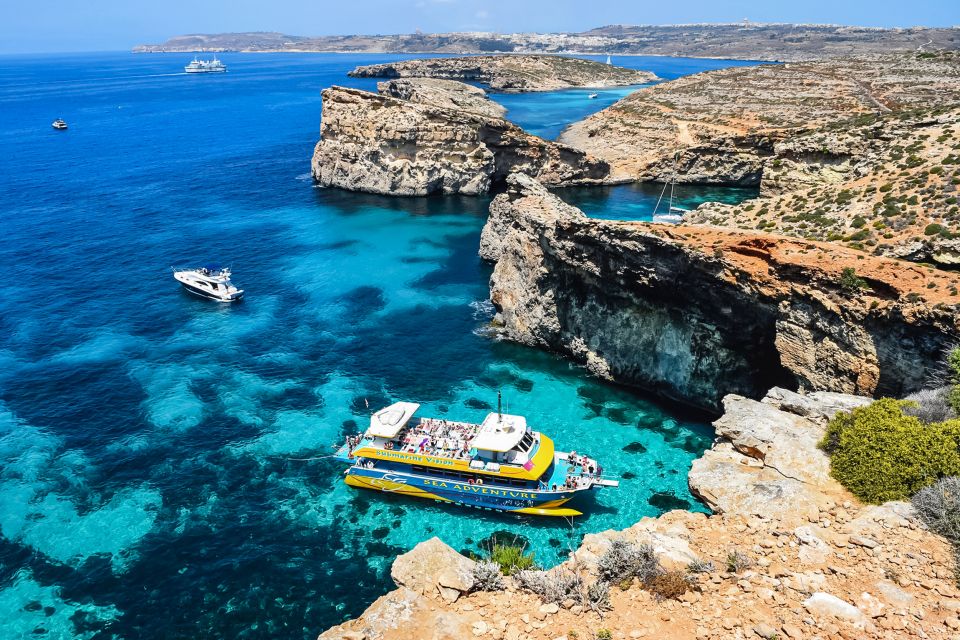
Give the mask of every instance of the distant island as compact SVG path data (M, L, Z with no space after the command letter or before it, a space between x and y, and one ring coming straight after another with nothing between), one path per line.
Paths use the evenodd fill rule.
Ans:
M916 27L892 29L836 25L744 23L728 24L642 25L611 25L576 33L527 33L505 34L486 32L428 33L380 35L297 36L271 32L260 32L180 35L159 44L143 44L132 49L137 53L170 52L290 52L478 54L483 53L566 53L608 55L654 55L788 61L802 61L826 57L910 50L954 50L960 48L960 28L936 28Z

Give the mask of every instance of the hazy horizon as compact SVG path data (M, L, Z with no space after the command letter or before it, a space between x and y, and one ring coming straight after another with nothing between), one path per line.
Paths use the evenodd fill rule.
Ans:
M524 32L577 32L608 25L658 25L741 22L745 19L761 23L828 24L883 28L952 27L960 24L960 13L955 2L939 1L916 4L886 1L841 3L813 0L802 7L782 6L750 0L728 2L721 6L705 0L691 0L681 6L641 6L633 2L615 1L588 5L570 0L529 0L521 4L512 0L358 0L340 5L321 4L304 0L275 0L269 8L252 0L195 3L179 0L157 3L92 0L84 4L55 0L37 5L18 0L0 7L0 53L53 53L128 50L139 44L160 43L176 35L237 32L274 32L302 36L395 34L476 31L507 33Z

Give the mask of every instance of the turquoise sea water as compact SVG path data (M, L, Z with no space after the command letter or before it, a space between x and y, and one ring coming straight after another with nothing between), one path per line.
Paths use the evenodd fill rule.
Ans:
M0 58L0 269L0 592L0 638L307 638L359 611L391 587L388 570L394 556L435 534L459 549L475 549L498 530L522 536L543 564L554 563L587 532L623 526L674 507L700 509L686 489L686 471L713 437L708 426L639 395L597 382L559 357L492 340L486 335L488 268L476 256L488 199L461 198L395 199L315 189L309 177L309 160L319 129L320 88L336 83L372 88L375 81L346 78L352 66L391 58L371 55L224 55L231 71L223 76L187 76L179 72L191 56L115 54ZM426 414L479 420L495 402L501 389L507 406L553 437L560 447L589 453L624 480L619 490L603 492L575 524L486 514L350 489L340 481L342 469L325 458L331 444L364 427L368 411L399 399L422 401ZM216 261L232 265L248 299L229 308L189 297L173 281L168 267ZM510 96L511 109L551 112L566 93ZM589 204L616 190L568 192L564 197ZM718 62L656 59L686 72ZM55 132L49 123L62 115L70 131Z

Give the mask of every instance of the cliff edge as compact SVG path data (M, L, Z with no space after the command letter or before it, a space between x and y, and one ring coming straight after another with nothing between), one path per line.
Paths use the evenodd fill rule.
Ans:
M495 55L409 60L357 67L348 74L354 77L371 77L404 78L408 77L439 78L482 83L494 91L504 92L549 91L568 88L585 87L596 88L644 84L658 80L654 73L615 66L584 59L550 55Z
M593 184L607 182L609 168L606 163L575 149L531 135L503 118L491 115L495 111L465 85L448 81L443 84L382 83L383 95L336 86L323 90L321 139L316 146L312 161L312 173L320 186L391 195L420 196L436 193L484 194L511 172L529 173L548 185Z
M900 397L922 387L931 358L956 342L960 329L954 292L960 285L959 275L896 260L869 256L835 245L738 230L589 219L529 177L517 174L508 178L509 189L494 199L481 239L480 256L496 264L491 279L491 299L499 312L495 320L509 339L569 355L600 377L639 387L717 413L723 396L732 393L757 399L771 383L798 389Z

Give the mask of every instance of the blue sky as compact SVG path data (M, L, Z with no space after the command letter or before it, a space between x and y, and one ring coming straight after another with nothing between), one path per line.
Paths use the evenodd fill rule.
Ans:
M514 31L578 31L608 24L660 24L737 21L746 18L754 21L835 23L875 26L948 26L960 24L960 2L953 0L917 2L877 0L805 0L800 2L691 0L680 2L609 0L329 0L0 0L0 52L26 52L104 50L124 50L141 43L159 42L177 34L237 31L279 31L296 35L367 33L407 33L419 29L428 32L465 30Z

